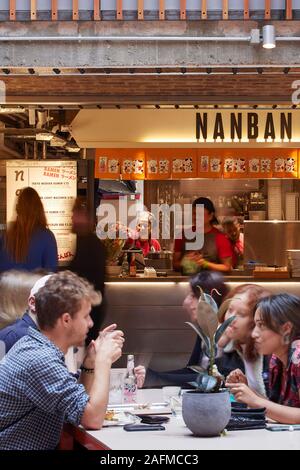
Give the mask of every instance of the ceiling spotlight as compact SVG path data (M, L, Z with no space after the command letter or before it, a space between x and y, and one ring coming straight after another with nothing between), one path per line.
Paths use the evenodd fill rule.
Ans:
M272 49L276 47L276 43L275 28L273 25L265 25L263 28L263 48L268 49Z

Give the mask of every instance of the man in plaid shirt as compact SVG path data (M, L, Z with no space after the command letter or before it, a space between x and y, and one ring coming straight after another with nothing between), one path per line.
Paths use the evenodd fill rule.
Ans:
M76 425L80 424L89 429L97 429L101 428L105 415L108 400L110 367L120 357L124 340L123 333L115 329L116 325L112 325L104 330L97 339L90 344L81 369L80 384L68 371L63 357L70 346L83 346L87 334L93 323L90 317L91 307L102 301L100 296L87 281L70 272L66 271L51 276L43 288L39 290L35 297L36 312L40 331L29 328L28 334L16 343L5 357L0 366L0 450L48 450L57 448L64 421Z

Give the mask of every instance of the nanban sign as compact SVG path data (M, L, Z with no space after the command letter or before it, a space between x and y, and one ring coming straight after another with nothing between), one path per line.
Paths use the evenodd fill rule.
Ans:
M300 144L300 110L287 110L273 109L269 110L211 109L124 109L81 110L72 123L72 133L81 148L119 148L180 147L199 147L212 144L233 144L235 148L240 144L250 143L257 146L268 147L268 143L278 143L283 146L295 143Z

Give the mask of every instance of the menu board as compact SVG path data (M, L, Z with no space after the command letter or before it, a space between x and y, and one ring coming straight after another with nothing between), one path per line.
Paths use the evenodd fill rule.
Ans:
M176 148L172 149L158 148L150 149L96 149L95 175L97 178L120 179L130 179L163 180L167 179L178 180L188 178L224 178L228 179L255 178L298 178L300 162L298 155L298 149L290 148L239 148L235 149L227 148L201 148L197 149L189 148Z
M71 233L71 221L72 209L77 193L77 161L45 161L23 160L12 160L6 162L6 168L7 188L6 192L7 210L7 223L15 218L15 207L16 199L21 189L29 186L35 189L38 193L43 203L48 224L49 229L53 232L57 241L59 262L62 263L68 262L74 257L76 242L76 236Z
M123 153L124 153L121 160L121 174L123 180L136 180L145 179L145 155L144 151L138 150L130 150L126 151L126 148Z

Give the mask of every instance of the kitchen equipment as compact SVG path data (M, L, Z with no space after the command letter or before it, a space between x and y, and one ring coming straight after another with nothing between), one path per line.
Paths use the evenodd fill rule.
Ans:
M152 267L156 269L172 269L172 259L173 253L170 251L164 250L166 251L153 252L149 252L145 258L145 265L148 267Z
M288 249L287 252L288 264L291 272L291 276L294 277L300 277L300 249Z
M286 266L287 260L286 250L291 249L300 249L300 221L267 221L244 221L244 263L247 265L250 261L275 267Z

